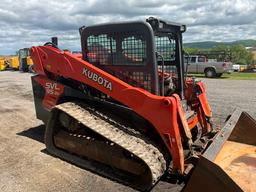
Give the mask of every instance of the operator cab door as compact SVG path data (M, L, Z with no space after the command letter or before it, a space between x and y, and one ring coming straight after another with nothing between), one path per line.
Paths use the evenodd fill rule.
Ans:
M184 73L184 63L182 43L182 33L186 31L186 26L181 24L171 22L167 22L153 17L151 17L146 21L150 24L154 31L155 37L155 43L157 54L157 61L160 77L160 84L161 92L160 90L161 95L165 95L167 96L173 93L177 93L181 99L184 99L184 88L185 84Z
M100 25L93 26L82 29L81 34L81 38L83 59L109 73L127 83L133 86L142 88L154 94L159 95L158 79L156 61L153 30L149 24L145 22L128 22L126 23L120 23Z

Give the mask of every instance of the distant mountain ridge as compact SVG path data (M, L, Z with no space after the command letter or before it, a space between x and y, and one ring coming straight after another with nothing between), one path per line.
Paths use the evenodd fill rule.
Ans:
M198 42L188 43L184 43L184 47L187 48L194 48L203 49L207 49L215 47L219 45L238 45L240 44L246 47L256 47L256 40L249 39L247 40L241 40L229 42L222 42L210 41Z

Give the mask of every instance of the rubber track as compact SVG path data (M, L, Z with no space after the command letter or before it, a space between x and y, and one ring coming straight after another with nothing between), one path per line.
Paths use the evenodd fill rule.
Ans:
M145 162L149 169L151 173L152 177L152 186L159 180L166 170L166 161L162 153L155 147L153 143L148 140L141 134L133 129L126 127L124 129L124 126L93 108L89 107L86 107L79 103L67 102L54 107L68 114L75 119L90 129L109 140L125 149L131 153L135 155Z

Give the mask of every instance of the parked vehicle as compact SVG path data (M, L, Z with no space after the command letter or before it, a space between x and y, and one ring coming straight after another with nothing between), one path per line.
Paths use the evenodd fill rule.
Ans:
M185 58L185 64L188 64L187 71L189 73L204 73L206 77L212 78L215 77L221 77L223 73L230 73L232 70L232 63L223 61L223 62L208 61L208 60L205 56L193 55L192 56L186 57Z
M239 64L236 64L232 65L232 70L235 72L239 72L240 70L240 65Z

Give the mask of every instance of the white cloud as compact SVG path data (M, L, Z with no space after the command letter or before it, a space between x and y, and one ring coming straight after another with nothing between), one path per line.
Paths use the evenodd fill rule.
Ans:
M53 36L58 36L60 40L60 45L64 48L79 50L80 46L78 28L83 25L87 26L98 23L129 20L144 19L150 16L154 16L171 21L178 22L186 24L188 29L184 36L185 42L202 41L214 40L215 41L231 41L241 39L256 39L256 1L252 0L187 0L183 1L173 0L103 0L64 0L60 1L52 0L30 0L22 1L2 0L0 7L0 54L15 53L19 48L42 44L47 41Z

